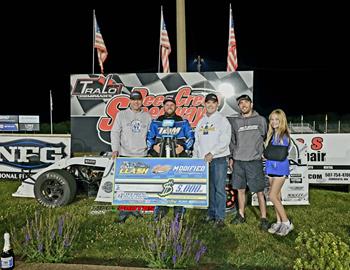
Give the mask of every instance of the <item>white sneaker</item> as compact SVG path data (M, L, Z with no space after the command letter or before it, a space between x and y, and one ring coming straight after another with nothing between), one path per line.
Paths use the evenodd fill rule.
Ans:
M279 231L280 228L282 223L281 222L279 223L273 223L269 229L268 230L269 233L274 234L278 231Z
M293 223L290 222L290 225L286 225L282 223L281 224L280 228L276 233L276 234L281 236L285 236L294 229L294 227Z

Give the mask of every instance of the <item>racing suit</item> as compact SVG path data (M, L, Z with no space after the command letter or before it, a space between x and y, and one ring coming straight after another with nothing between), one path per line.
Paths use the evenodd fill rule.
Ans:
M147 145L150 155L154 157L166 157L166 152L164 149L165 143L163 143L166 137L171 137L171 140L174 146L181 145L184 149L181 153L177 154L175 152L175 147L173 147L172 156L170 157L189 157L185 150L189 150L192 148L194 141L194 134L192 129L188 121L179 116L175 114L169 115L164 114L151 122L150 128L147 135ZM158 219L166 215L168 211L168 207L162 206L157 206L154 211L155 219L159 220ZM174 209L174 216L184 214L184 207L180 206L176 206ZM159 154L153 148L153 146L161 142L161 149ZM169 125L163 123L168 123L172 123Z

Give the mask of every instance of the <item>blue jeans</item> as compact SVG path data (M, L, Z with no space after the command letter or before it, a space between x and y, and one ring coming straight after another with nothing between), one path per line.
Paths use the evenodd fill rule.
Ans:
M225 185L227 174L227 162L226 157L219 157L221 158L216 158L212 160L209 164L209 205L208 214L209 218L218 220L222 220L225 218L226 202L226 196Z

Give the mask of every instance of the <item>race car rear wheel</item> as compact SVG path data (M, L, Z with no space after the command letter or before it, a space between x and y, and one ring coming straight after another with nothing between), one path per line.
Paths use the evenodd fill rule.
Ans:
M47 207L53 208L66 205L72 202L75 196L77 187L76 182L73 176L68 172L64 170L52 170L46 172L39 176L35 183L34 187L34 191L35 197L39 203Z

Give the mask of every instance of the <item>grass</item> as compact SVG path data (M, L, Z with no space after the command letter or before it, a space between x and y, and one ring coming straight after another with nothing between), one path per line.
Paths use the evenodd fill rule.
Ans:
M350 194L348 193L326 190L310 189L310 206L286 206L287 211L295 226L295 230L287 236L282 238L260 231L258 227L259 221L257 207L248 206L246 214L247 223L242 225L230 225L232 216L228 215L226 219L227 226L223 229L219 230L199 221L205 216L205 210L189 210L186 215L186 220L195 222L201 238L207 244L208 252L199 265L198 269L291 269L296 255L294 248L294 242L299 232L312 228L318 231L332 232L350 245L349 235L350 231ZM142 235L145 227L152 219L150 215L137 219L133 217L124 224L115 224L116 213L111 211L103 215L89 215L91 207L95 205L94 199L80 195L71 205L53 210L59 214L67 212L80 216L81 227L78 240L75 246L72 262L112 265L133 266L146 266L146 262L142 258L140 250ZM26 218L32 218L36 210L48 211L37 203L34 199L15 198L10 195L17 190L19 183L14 181L1 181L0 186L0 235L14 227L19 229L24 225ZM274 214L273 207L268 207L269 221L273 221ZM4 238L0 237L0 245L2 246Z

